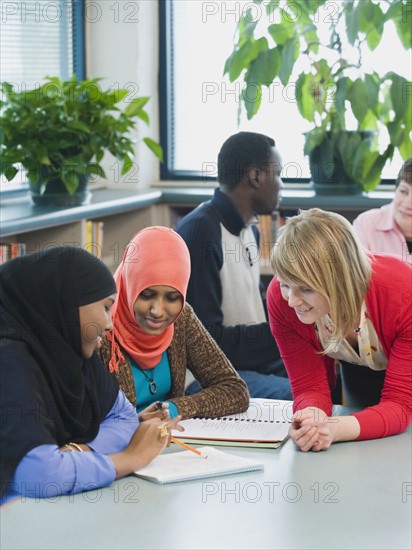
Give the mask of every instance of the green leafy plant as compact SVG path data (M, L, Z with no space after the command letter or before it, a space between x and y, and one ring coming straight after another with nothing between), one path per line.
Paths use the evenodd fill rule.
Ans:
M100 79L86 79L79 82L75 76L65 82L53 77L47 77L44 84L32 90L16 92L9 82L1 82L2 98L0 102L0 128L1 172L10 182L16 175L20 166L27 171L29 183L40 187L42 194L51 182L61 181L65 190L72 196L78 188L82 176L94 174L105 177L105 172L100 163L107 150L122 163L121 174L126 174L134 164L135 143L130 134L139 118L149 125L149 117L144 108L150 97L140 97L131 99L122 111L118 105L129 93L127 89L102 90L99 84ZM162 150L159 144L146 136L143 140L158 158L162 160Z
M345 180L354 182L365 191L372 190L379 184L383 167L397 149L404 160L411 155L412 103L411 82L392 71L381 76L375 71L367 73L363 69L362 54L365 48L372 51L378 46L389 23L393 22L399 40L405 49L411 49L412 35L411 16L412 0L347 0L338 2L305 0L282 4L278 1L253 0L253 4L260 5L261 20L254 18L251 9L238 21L233 52L226 61L224 71L232 82L241 79L245 85L241 94L240 105L246 108L247 118L251 119L261 107L262 93L248 93L248 88L261 90L264 86L268 87L278 79L285 86L295 81L296 104L302 117L314 125L305 135L304 153L315 159L312 163L321 168L322 177L332 176L335 181ZM354 131L348 131L348 115L356 121ZM385 133L386 142L379 151L378 135ZM305 68L296 76L295 63ZM344 171L341 177L336 174L338 166ZM323 9L323 17L319 18L319 10Z

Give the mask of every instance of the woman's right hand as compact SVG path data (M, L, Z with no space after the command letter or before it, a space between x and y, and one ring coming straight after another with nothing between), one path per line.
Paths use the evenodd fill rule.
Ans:
M117 471L117 478L127 475L141 468L151 462L170 442L170 431L173 430L183 431L183 428L178 424L182 417L178 416L166 422L158 418L149 419L141 423L133 435L126 449L122 452L109 455ZM169 434L168 436L162 437L162 427L165 426Z

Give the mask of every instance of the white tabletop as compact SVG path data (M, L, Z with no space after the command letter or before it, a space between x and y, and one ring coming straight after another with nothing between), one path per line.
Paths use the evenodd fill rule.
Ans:
M328 451L319 453L303 453L298 451L290 439L279 449L243 449L231 447L219 447L227 452L264 461L264 471L161 486L132 476L119 480L107 488L72 496L38 500L28 499L11 503L1 509L1 549L156 549L410 549L412 540L411 427L405 433L385 439L335 444Z

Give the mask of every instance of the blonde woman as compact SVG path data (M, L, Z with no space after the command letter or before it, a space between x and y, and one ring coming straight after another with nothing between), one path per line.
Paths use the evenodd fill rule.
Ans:
M412 266L392 256L374 255L366 252L355 235L349 222L340 215L316 209L311 209L289 219L281 231L272 253L272 265L275 275L268 289L268 306L270 323L291 381L294 404L294 415L290 430L290 436L302 451L319 451L328 448L333 442L378 438L398 434L407 428L411 421L412 385ZM331 418L332 410L330 391L334 382L334 360L341 361L344 392L347 404L355 407L360 411L351 415Z

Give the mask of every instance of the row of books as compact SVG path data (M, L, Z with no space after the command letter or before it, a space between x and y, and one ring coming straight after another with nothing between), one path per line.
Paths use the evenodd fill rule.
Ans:
M285 218L278 210L273 213L268 215L258 215L259 224L258 226L260 234L260 261L262 267L270 267L270 255L273 246L276 241L278 230L285 222Z
M22 256L26 253L26 243L10 242L8 243L0 243L0 264L11 259Z
M87 220L86 222L85 249L99 258L102 258L103 240L103 236L104 222L102 221Z
M103 222L99 221L87 220L85 226L86 230L85 239L85 244L84 248L91 253L100 258L102 257L103 241ZM0 244L0 264L17 257L23 256L28 252L27 249L26 243L14 242L5 242Z

